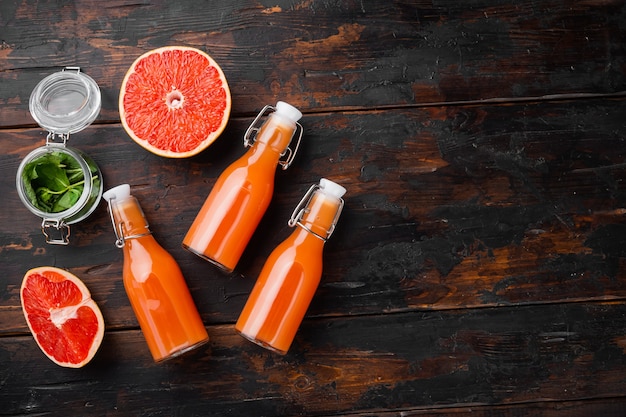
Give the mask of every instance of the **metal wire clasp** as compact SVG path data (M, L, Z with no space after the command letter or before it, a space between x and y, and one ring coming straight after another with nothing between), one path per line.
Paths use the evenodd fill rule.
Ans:
M133 239L151 235L152 233L146 223L146 233L139 233L127 236L124 232L123 222L119 222L119 224L116 224L115 219L113 212L113 205L115 202L116 197L111 197L108 203L108 209L110 216L114 232L116 237L115 246L122 249L125 245L125 241L129 239Z
M66 146L66 144L69 139L69 133L60 133L58 134L50 131L47 135L46 140L46 145L51 145ZM57 137L61 141L59 142L56 141Z
M46 239L46 243L50 244L63 245L69 245L70 230L70 226L65 223L63 219L43 219L41 227L42 232ZM54 229L60 237L52 237L50 232Z
M112 207L115 197L112 197L108 203L108 209L114 232L116 237L115 246L118 248L123 248L125 244L124 233L123 234L122 222L116 224L113 212L113 207Z
M319 184L314 184L309 189L295 208L288 222L289 227L293 227L297 225L325 242L330 238L334 231L344 205L344 199L339 198L340 203L334 218L325 236L322 236L303 224L301 221L304 215L309 211L308 206L315 192L320 188Z
M299 148L303 133L303 129L300 123L295 122L296 128L292 134L289 144L283 153L280 154L282 159L278 161L284 171L286 170L292 163ZM243 139L244 147L248 147L252 146L256 138L256 136L262 127L261 118L272 112L276 111L275 107L267 104L258 114L246 131ZM296 134L297 136L297 140L293 149L289 147L294 141ZM286 158L282 158L285 156L286 154Z

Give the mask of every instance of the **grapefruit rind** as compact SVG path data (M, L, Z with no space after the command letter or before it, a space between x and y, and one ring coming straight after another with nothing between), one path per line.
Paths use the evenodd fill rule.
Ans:
M101 312L84 283L77 277L69 272L55 267L45 266L31 269L24 276L20 291L21 306L30 331L39 347L45 355L59 366L73 368L80 368L90 362L98 350L103 339L105 326ZM91 326L84 326L87 322Z
M206 149L221 135L229 120L231 108L231 95L225 75L219 65L206 53L195 48L182 46L166 46L146 52L136 59L127 72L121 86L119 100L119 111L122 124L130 137L143 148L157 155L170 158L186 158L196 155ZM201 91L196 89L204 87Z

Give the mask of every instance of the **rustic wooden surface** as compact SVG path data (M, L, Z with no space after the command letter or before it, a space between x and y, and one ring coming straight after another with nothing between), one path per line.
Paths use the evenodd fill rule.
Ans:
M47 1L4 1L0 3L0 179L0 415L241 416L521 416L626 416L626 3L618 0L500 2L495 0L445 1L213 1ZM88 219L74 227L70 247L46 246L39 230L39 220L21 205L13 185L18 164L29 151L43 144L45 135L28 113L29 94L40 79L68 65L78 65L101 85L104 108L95 123L70 141L100 164L106 188L128 181L141 202L157 239L175 256L181 266L212 340L207 346L169 363L153 364L121 283L122 254L117 248L104 204ZM154 156L133 143L118 122L117 98L124 73L137 56L153 48L179 44L207 50L223 68L232 90L233 113L225 133L207 151L189 160L170 160ZM241 136L257 111L281 98L303 109L304 143L291 169L277 174L275 197L235 273L226 276L180 247L182 238L219 173L243 151ZM274 355L236 336L233 326L267 254L288 234L287 219L303 192L323 175L347 186L346 207L336 232L326 246L323 280L289 354ZM107 325L103 346L90 364L78 371L57 367L40 352L26 326L20 307L19 286L27 268L54 264L82 277L102 309Z

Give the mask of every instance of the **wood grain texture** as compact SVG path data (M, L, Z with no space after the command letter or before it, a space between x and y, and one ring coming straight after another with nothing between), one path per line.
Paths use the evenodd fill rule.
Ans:
M623 1L531 1L503 4L499 1L474 0L465 2L381 1L312 1L292 2L221 1L201 6L192 0L147 2L112 1L105 5L92 0L75 2L46 1L31 7L29 2L4 2L0 11L0 25L3 29L0 52L0 104L0 127L34 124L28 113L28 97L36 82L52 71L68 65L78 65L98 82L103 91L103 109L99 121L118 120L117 101L122 78L136 57L147 50L166 45L184 44L206 50L221 65L233 90L233 111L237 114L251 114L280 97L307 111L321 111L502 98L520 98L559 94L608 94L626 91L626 52L619 39L625 38Z
M267 255L290 232L286 221L307 187L325 175L347 186L346 207L335 235L326 246L324 278L310 311L312 317L416 310L620 299L626 298L624 275L624 141L626 125L613 116L626 111L626 102L617 99L577 102L419 109L306 116L302 121L306 134L297 160L288 171L278 173L275 197L235 273L227 277L180 247L184 235L222 169L244 151L239 139L251 119L234 119L216 145L200 157L182 161L157 158L132 142L118 125L93 127L72 139L101 166L106 188L130 181L157 238L179 260L207 323L234 323ZM84 277L93 287L94 297L100 297L112 329L135 324L120 283L122 253L114 245L114 236L104 203L87 221L74 225L71 248L46 245L38 227L40 220L25 209L14 191L14 172L30 147L16 145L42 137L38 130L20 130L3 134L0 191L7 196L4 203L11 215L0 218L0 241L6 291L0 302L5 312L0 318L2 332L26 331L19 307L18 288L26 269L47 263L67 268Z
M619 0L531 0L506 4L495 0L445 1L213 1L45 1L0 2L0 372L0 415L232 416L538 416L542 417L623 416L626 412L626 74L626 2ZM104 106L95 124L72 136L69 143L90 155L102 169L105 188L130 182L157 239L179 262L212 341L205 347L168 363L153 364L121 282L122 258L103 202L88 219L74 226L69 247L45 245L38 219L22 206L15 191L15 172L23 157L46 140L28 112L28 96L39 79L68 65L78 65L101 85ZM150 49L175 43L204 49L224 68L233 96L233 114L223 135L206 151L190 159L174 160L154 156L133 143L119 123L117 102L121 80L135 58ZM280 98L303 109L304 139L291 169L277 173L274 199L234 273L226 275L180 247L184 235L219 174L244 151L241 138L256 112ZM303 193L322 176L347 187L345 210L324 254L324 276L292 348L286 356L273 355L239 337L232 328L269 252L291 232L286 222ZM30 335L20 307L19 289L24 271L43 264L65 268L82 278L101 308L107 325L103 345L92 363L80 370L61 369L45 358Z
M527 411L543 408L543 415L550 415L550 401L575 401L583 395L598 398L598 409L623 410L623 405L605 403L607 398L622 398L626 385L623 376L626 369L626 308L621 304L576 304L416 313L308 321L303 325L289 354L283 357L267 352L236 335L232 326L210 326L209 331L212 340L208 346L186 356L160 365L152 364L139 331L108 332L101 350L92 363L80 371L59 368L43 357L30 337L0 338L0 349L5 366L2 370L4 410L9 414L52 412L62 414L82 411L94 415L120 414L127 415L256 415L273 416L390 411L414 410L416 416L435 407L484 406L491 404L513 404L512 411L526 403L540 398L543 405L535 405ZM39 375L33 386L33 374Z

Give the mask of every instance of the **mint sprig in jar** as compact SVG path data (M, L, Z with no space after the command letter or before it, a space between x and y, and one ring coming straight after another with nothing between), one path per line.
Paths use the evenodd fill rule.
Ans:
M99 113L101 105L100 90L94 80L74 67L68 67L61 71L50 75L39 82L31 94L29 105L31 114L40 126L48 131L45 145L31 151L20 163L16 177L16 186L19 197L26 208L42 219L41 228L47 243L68 245L71 225L85 219L95 210L102 196L103 184L101 171L92 158L75 148L66 145L70 135L82 130L93 122Z

